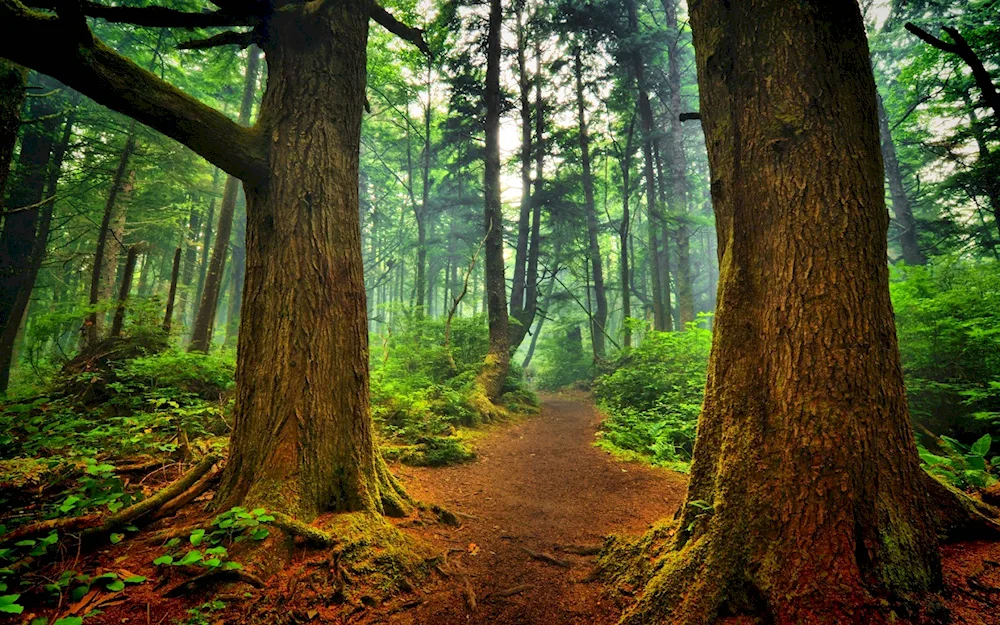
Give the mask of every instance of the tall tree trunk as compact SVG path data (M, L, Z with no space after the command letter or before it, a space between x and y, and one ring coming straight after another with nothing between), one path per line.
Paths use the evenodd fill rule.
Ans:
M630 325L631 311L631 295L630 242L631 232L630 198L631 192L630 177L635 125L634 116L629 125L625 152L620 157L620 164L622 175L622 219L618 230L619 240L619 255L620 283L622 302L622 331L623 337L622 348L628 350L631 346L631 329Z
M289 5L269 19L270 42L264 44L268 67L267 88L257 125L269 140L268 177L260 184L247 184L247 270L239 338L235 421L230 453L217 498L221 510L233 505L264 506L307 521L326 511L404 512L405 502L376 450L369 407L368 336L359 208L359 156L361 123L365 102L369 3L364 0L346 0L319 5Z
M677 220L676 235L677 263L676 276L679 319L679 330L684 330L688 323L695 321L695 313L690 251L690 216L688 202L687 168L683 127L680 117L682 110L682 91L680 30L677 12L678 0L661 0L665 11L668 42L668 86L670 93L669 118L670 122L667 140L669 169L671 176L671 196L669 201L671 212Z
M508 318L503 247L503 226L500 180L501 167L499 137L501 107L500 76L502 15L501 0L490 0L490 7L485 94L486 104L486 140L484 185L485 207L485 261L484 265L489 326L489 347L484 368L479 377L479 381L487 398L491 400L498 399L508 372L510 359Z
M226 182L219 214L219 219L215 242L192 332L192 336L189 351L209 352L215 327L216 315L221 293L236 206L238 201L240 180L228 175ZM246 69L244 89L238 121L244 126L249 124L252 112L256 90L260 60L260 49L252 45L248 50L249 56Z
M672 237L668 221L665 216L660 220L661 236L663 243L663 251L661 255L662 275L667 277L662 287L665 313L668 318L667 325L669 331L674 329L674 311L673 307L670 277L672 273L671 266L669 243ZM668 193L668 186L663 168L663 161L658 141L654 140L654 157L656 162L659 197L662 206L667 206L669 202Z
M117 247L119 239L115 239L112 229L120 220L116 217L122 213L124 202L119 196L128 194L128 168L136 146L135 128L133 124L130 128L115 172L105 205L102 221L100 225L91 274L89 301L90 306L95 306L101 301L107 280L106 274L111 273L111 284L114 285L114 273L108 269L106 259L110 256L110 250L115 249L115 258L117 258ZM92 346L100 340L101 328L103 324L104 314L93 310L87 319L84 333L86 344Z
M652 300L655 329L662 331L671 329L668 324L669 318L664 309L662 285L664 277L669 284L669 276L661 276L660 255L656 225L663 217L657 205L656 185L654 173L653 150L653 114L645 74L645 67L641 51L637 46L631 51L632 68L638 94L638 104L642 134L642 146L644 162L643 172L647 204L649 261L647 267L652 277ZM627 0L628 21L631 33L638 33L639 27L636 0Z
M884 163L885 175L888 180L893 211L900 229L899 240L902 251L902 258L908 265L922 265L926 263L926 258L919 246L916 224L905 188L901 171L891 133L888 116L881 96L877 96L878 111L881 139L881 149Z
M204 231L202 235L202 244L201 257L199 263L199 277L196 291L194 301L200 304L203 292L210 259L210 253L212 249L213 231L217 201L214 197L209 204L208 211L204 224ZM193 312L197 314L197 308Z
M244 201L237 204L237 212L234 219L234 232L232 250L232 274L231 289L226 324L225 346L235 346L238 339L240 311L246 270L246 205Z
M178 247L175 251L172 267L171 276L164 319L162 327L165 333L169 334L172 326L174 309L177 292L183 248Z
M583 79L583 66L580 47L574 47L574 66L578 122L578 131L581 153L582 176L587 220L588 246L595 298L595 310L592 318L591 333L594 353L596 358L603 359L606 351L605 333L608 316L608 304L604 281L595 198L593 175L591 170L590 143L586 114L586 104Z
M26 93L27 70L4 59L0 59L0 205L3 205L10 169L21 123L21 115Z
M122 278L117 305L109 335L112 338L120 337L124 326L125 315L134 275L135 266L137 261L138 247L133 245L128 248L127 255L122 274Z
M653 622L702 625L725 613L758 613L774 624L889 623L893 607L937 586L942 581L937 543L907 407L888 286L886 212L875 94L863 22L857 2L795 3L767 0L750 4L705 0L690 6L721 259L719 302L704 405L699 422L690 482L674 538L640 600L622 620L628 625Z
M0 394L7 390L18 335L45 252L50 232L52 216L52 201L44 201L47 194L54 195L73 122L73 115L67 120L62 142L55 145L54 136L59 123L54 95L32 99L31 116L38 120L27 129L22 142L16 181L8 202L10 210L30 208L6 215L0 237L0 287L2 294L0 305Z
M521 130L520 168L522 192L521 196L510 304L510 315L517 318L525 308L525 294L526 272L532 202L532 186L531 175L533 146L531 92L531 80L527 66L527 54L528 38L523 18L524 8L523 3L514 3L517 33L517 58ZM535 80L541 80L539 75Z

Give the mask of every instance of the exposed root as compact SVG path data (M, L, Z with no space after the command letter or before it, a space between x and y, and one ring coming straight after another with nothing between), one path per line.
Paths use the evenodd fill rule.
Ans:
M337 545L341 542L333 535L303 522L292 518L287 515L282 513L275 512L271 514L274 518L272 525L292 535L303 539L307 542L315 546L326 547L332 547Z
M37 536L54 530L67 532L82 531L85 535L114 530L131 523L166 504L189 489L211 469L218 459L216 455L208 455L179 479L152 496L109 516L104 516L96 514L77 517L54 519L35 523L20 527L2 537L4 542L14 542Z
M259 589L265 586L264 582L256 576L246 571L238 569L227 570L221 569L213 569L183 582L166 591L165 597L178 597L186 595L194 591L202 590L209 584L231 582L242 582Z
M412 513L416 503L408 494L402 485L391 472L387 464L379 453L376 462L376 476L378 481L380 497L384 512L387 516L400 518L405 517Z
M571 568L571 563L544 552L536 552L526 547L521 546L522 550L532 558L541 561L557 566L565 568Z
M940 478L924 471L926 489L928 494L928 506L939 537L944 542L982 538L991 539L1000 538L1000 510L990 505L977 500L948 484Z
M498 405L491 400L484 385L478 381L467 399L469 406L478 416L483 423L490 423L502 421L509 418L509 414L503 407Z
M604 547L601 545L566 545L560 547L560 550L567 553L584 556L594 556L598 555L602 552Z
M178 496L166 503L153 514L153 519L160 519L174 514L206 492L215 485L217 484L221 476L221 472L217 469L213 469L200 478L196 483Z
M493 593L489 593L483 597L483 601L493 598L505 598L517 595L528 591L534 588L534 584L522 584L510 588Z

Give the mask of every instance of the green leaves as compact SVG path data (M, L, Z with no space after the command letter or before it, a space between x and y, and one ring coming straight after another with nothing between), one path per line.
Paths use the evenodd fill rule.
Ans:
M25 608L17 603L21 595L19 594L12 594L0 596L0 613L15 614L21 614Z
M992 438L990 434L985 434L972 445L971 450L971 454L984 458L989 453L992 443Z

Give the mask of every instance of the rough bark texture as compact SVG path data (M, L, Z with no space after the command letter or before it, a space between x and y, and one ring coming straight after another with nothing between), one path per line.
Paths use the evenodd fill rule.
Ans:
M0 58L0 205L3 205L8 177L21 121L21 112L24 104L27 73L25 69Z
M624 623L706 624L727 613L760 613L773 624L882 623L908 615L906 610L942 580L936 538L909 419L889 297L886 258L887 212L885 206L874 86L862 19L855 1L789 3L776 0L730 3L723 0L702 0L691 7L704 124L709 154L722 269L715 336L688 493L671 550L659 560L640 601L623 618Z
M510 361L508 317L503 252L503 228L500 180L501 167L499 141L501 95L500 90L501 24L502 12L500 0L491 0L488 39L486 89L486 148L484 185L485 205L485 261L486 291L489 325L489 348L483 370L479 377L479 383L488 399L497 400L506 379Z
M226 181L219 216L218 228L215 242L192 332L192 338L189 351L207 352L211 346L222 285L229 248L236 208L239 197L240 180L230 175ZM261 51L255 46L250 46L242 102L238 121L242 126L249 123L252 112L256 90Z
M311 10L309 5L292 5L269 21L270 42L263 44L268 63L268 82L258 124L270 139L268 185L247 187L247 270L239 338L235 422L230 454L217 500L221 509L236 504L263 505L307 521L325 511L402 511L407 503L375 449L369 408L368 337L360 228L358 177L361 122L365 99L368 20L365 0L347 0Z
M43 202L59 121L54 96L31 98L30 116L37 120L28 127L22 140L17 169L7 204L7 210L13 211L4 216L2 233L0 233L0 391L6 391L16 338L26 309L37 272L34 268L36 258L39 253L38 238L40 229L47 240L48 224L43 222L51 220L51 204Z
M902 252L902 258L907 264L916 265L926 264L926 258L919 246L916 225L909 199L904 186L902 174L891 133L888 116L885 110L881 96L878 96L878 110L881 140L881 146L884 164L885 174L888 181L893 212L900 230L898 239Z
M583 66L580 47L575 47L574 52L574 66L582 173L587 221L588 247L595 298L595 307L591 324L591 335L594 354L597 359L604 358L606 351L605 333L608 315L608 303L604 280L602 259L600 246L594 187L590 153L590 143L586 112L583 76Z

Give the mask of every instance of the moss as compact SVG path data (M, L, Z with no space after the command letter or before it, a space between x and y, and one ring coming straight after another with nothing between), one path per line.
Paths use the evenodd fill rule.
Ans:
M458 437L426 437L416 445L408 445L383 448L383 454L386 459L397 461L410 466L419 466L440 467L453 465L475 460L476 456Z
M429 546L416 541L385 520L381 515L359 512L334 515L321 520L320 527L328 533L339 538L340 542L332 551L333 560L344 575L345 582L344 595L348 603L357 604L365 597L375 596L381 601L412 588L412 582L425 576L431 568L434 554Z

